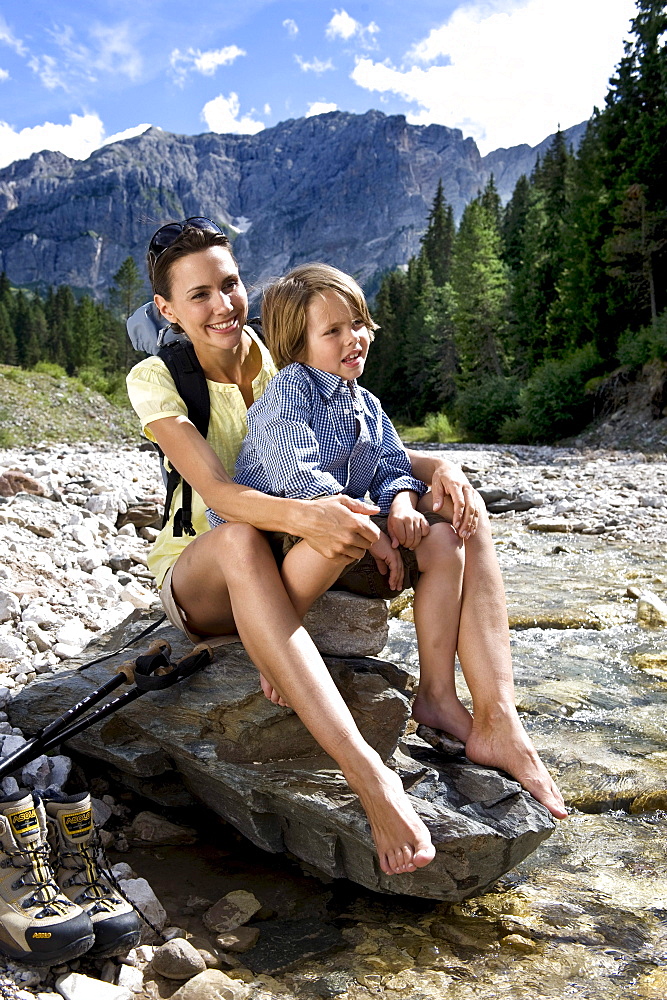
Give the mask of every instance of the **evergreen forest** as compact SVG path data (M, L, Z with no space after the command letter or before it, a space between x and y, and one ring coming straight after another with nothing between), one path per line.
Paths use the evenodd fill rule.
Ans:
M396 422L453 424L461 438L491 442L549 442L577 432L594 416L595 390L605 376L621 367L636 373L648 362L667 362L667 4L661 0L637 0L631 32L602 109L595 109L578 151L569 149L560 130L530 177L521 176L507 205L502 205L492 178L465 209L457 228L440 181L418 254L404 268L384 275L372 307L379 326L363 380ZM106 304L75 295L68 285L50 289L45 299L32 291L12 288L6 276L0 274L0 363L64 372L113 397L124 397L124 374L141 357L132 350L125 331L125 320L146 297L146 288L133 259L128 257L116 274Z
M87 295L76 298L68 284L50 288L45 298L29 290L13 288L5 274L0 272L0 363L55 374L76 375L85 385L119 401L126 401L125 374L143 355L134 351L127 336L125 320L147 296L144 282L133 259L128 257L116 273L106 304L97 302Z
M521 176L507 205L502 208L493 179L464 210L458 229L439 185L419 252L405 268L385 275L375 301L374 317L380 325L363 382L380 397L391 416L405 423L420 424L430 415L444 413L468 439L491 442L552 441L577 431L593 417L596 385L620 365L636 370L653 359L667 359L667 4L653 0L638 0L630 38L610 85L604 108L595 110L577 153L568 148L560 130L530 177Z

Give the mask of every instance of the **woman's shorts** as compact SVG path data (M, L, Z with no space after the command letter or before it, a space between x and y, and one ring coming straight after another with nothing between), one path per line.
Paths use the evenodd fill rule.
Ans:
M159 594L165 613L170 623L185 634L195 645L204 642L213 647L240 641L239 635L235 633L219 636L200 635L189 629L185 613L176 602L172 588L172 576L175 563L170 567L165 576Z
M364 596L388 600L398 596L402 591L391 590L388 585L388 575L381 574L371 553L367 551L362 558L346 567L330 589L346 591ZM399 546L398 550L403 560L404 572L403 590L415 587L420 575L418 567L416 550L412 550ZM269 540L279 563L291 548L303 539L299 537L278 532L271 532ZM430 525L449 522L437 513L427 512L423 514ZM387 533L387 516L378 515L370 518L380 530Z

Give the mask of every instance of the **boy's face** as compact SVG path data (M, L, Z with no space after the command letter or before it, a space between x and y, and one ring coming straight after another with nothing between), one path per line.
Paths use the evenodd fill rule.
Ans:
M307 323L306 351L299 360L313 368L336 375L351 381L362 374L370 342L370 335L362 319L353 313L350 304L335 291L327 290L313 296L306 309Z

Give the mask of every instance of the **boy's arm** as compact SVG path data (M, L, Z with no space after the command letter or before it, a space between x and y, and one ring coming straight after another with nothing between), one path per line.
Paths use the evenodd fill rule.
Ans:
M401 491L410 491L416 493L419 498L427 491L426 483L413 476L408 456L389 417L381 410L382 453L369 488L370 497L379 505L382 514L388 514L395 496Z
M453 508L452 525L461 538L469 532L474 533L477 527L477 516L483 507L483 502L470 483L460 467L441 457L424 452L407 450L413 474L431 485L433 497L433 509L436 513L441 510L445 497L451 497Z
M320 446L310 424L312 407L309 394L305 386L297 380L286 381L274 379L263 395L249 411L247 443L251 445L253 459L259 462L273 494L284 497L304 499L340 494L343 488L335 477L321 469ZM237 464L237 480L257 485L246 478L246 471Z

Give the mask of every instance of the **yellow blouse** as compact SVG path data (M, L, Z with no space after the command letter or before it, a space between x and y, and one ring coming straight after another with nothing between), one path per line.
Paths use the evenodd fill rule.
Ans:
M182 415L187 416L187 407L177 391L172 378L164 362L156 356L150 356L133 367L127 377L127 387L130 401L140 419L143 431L150 440L155 441L147 425L158 419ZM247 432L246 406L238 386L207 380L211 406L208 432L206 439L218 456L229 475L234 476L235 465L241 444ZM148 565L160 588L168 570L192 538L188 536L173 537L173 514L181 507L181 485L174 494L169 521L161 531L148 556ZM244 327L261 352L261 368L252 383L254 400L260 397L277 371L268 351L251 328ZM206 506L200 496L193 491L192 524L198 535L210 529L205 514Z

